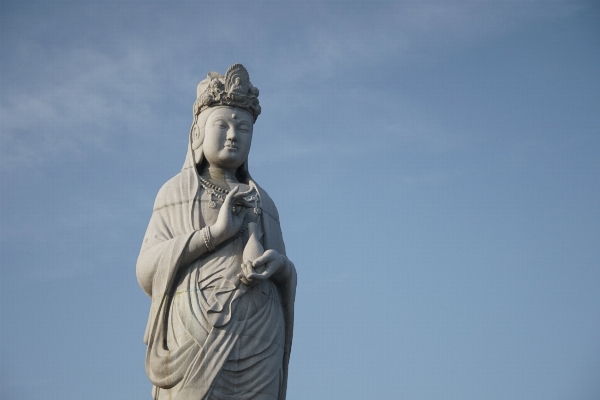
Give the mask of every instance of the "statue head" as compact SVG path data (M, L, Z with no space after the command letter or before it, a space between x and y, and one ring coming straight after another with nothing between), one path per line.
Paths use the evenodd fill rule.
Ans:
M236 170L246 162L250 149L253 130L253 118L251 114L246 111L229 106L220 106L210 110L205 122L202 149L204 158L209 165L231 170Z
M247 158L250 148L253 125L261 111L258 99L259 90L251 84L247 70L240 64L235 64L229 68L224 77L215 72L210 72L204 80L200 82L197 88L197 98L193 106L194 118L190 134L190 142L195 164L200 165L204 162L210 163L216 163L223 168L235 168L240 178L247 179Z

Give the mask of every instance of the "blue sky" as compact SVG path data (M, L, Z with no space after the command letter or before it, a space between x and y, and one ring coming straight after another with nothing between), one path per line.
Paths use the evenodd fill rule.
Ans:
M196 85L210 71L224 72L232 63L243 62L260 94L263 112L256 123L249 167L253 176L271 195L280 211L288 253L299 273L296 326L287 399L524 399L600 399L600 37L600 7L592 1L468 2L112 2L0 1L0 6L0 49L1 387L6 399L150 399L150 385L144 373L145 348L142 338L150 303L135 279L135 263L157 190L183 165Z

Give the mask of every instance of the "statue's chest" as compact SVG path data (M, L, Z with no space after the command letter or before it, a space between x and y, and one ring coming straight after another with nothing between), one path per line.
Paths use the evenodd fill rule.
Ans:
M224 194L218 194L212 193L215 192L210 190L201 189L200 198L200 206L201 211L200 216L200 226L209 226L213 225L216 221L220 210L224 200L225 196Z
M200 220L200 226L211 226L216 222L227 193L210 188L201 188L199 193L200 207L201 212L199 216ZM255 212L256 208L248 210L244 222L244 226L246 226L248 222L258 222L260 213ZM257 208L258 202L257 203L258 196L254 190L246 199ZM239 184L239 191L244 192L250 191L251 187L244 184ZM239 211L240 206L237 206L236 212Z

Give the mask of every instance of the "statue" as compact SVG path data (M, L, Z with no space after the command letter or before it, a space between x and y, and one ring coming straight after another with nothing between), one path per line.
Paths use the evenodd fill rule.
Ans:
M269 196L250 176L247 159L253 134L253 125L261 111L258 99L259 91L250 82L247 70L239 63L229 68L225 76L212 72L198 85L187 156L182 170L165 184L158 193L136 266L137 282L151 298L151 308L144 339L147 345L146 372L153 385L152 398L184 400L266 399L281 400L286 398L287 371L292 341L296 279L295 266L286 256L277 209Z

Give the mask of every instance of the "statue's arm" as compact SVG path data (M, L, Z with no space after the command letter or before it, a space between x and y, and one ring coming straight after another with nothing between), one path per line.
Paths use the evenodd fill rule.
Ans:
M170 257L178 257L178 266L188 266L206 253L211 251L223 242L234 236L241 229L247 208L253 206L243 199L244 193L238 193L238 188L232 189L226 198L215 223L198 231L190 232L177 236L172 233L177 230L169 224L169 209L160 205L168 203L168 197L171 192L169 182L160 190L155 203L155 207L148 227L136 266L136 274L140 285L147 294L151 295L153 281L162 257L168 252ZM186 241L176 246L178 250L176 255L171 254L169 244L173 241ZM232 213L233 203L244 207L236 214Z
M181 265L189 265L198 259L203 255L210 251L207 240L214 241L214 239L210 233L209 227L206 227L201 230L194 232L190 239L181 259Z
M188 265L195 261L204 254L211 251L225 241L237 234L240 230L249 207L253 205L243 199L244 193L238 193L238 186L227 195L220 210L216 221L213 225L205 227L202 230L194 232L189 242L185 252L182 256L181 265ZM235 215L232 210L234 204L242 206L240 211Z
M152 295L152 287L153 281L161 263L161 259L168 257L174 247L173 246L177 247L175 242L186 239L183 237L173 236L172 231L166 221L164 210L156 210L155 208L151 217L136 264L136 274L138 282L144 291L150 296ZM177 246L180 248L184 246Z
M277 271L273 274L271 278L276 284L280 285L284 285L291 281L295 280L296 274L296 270L294 265L292 261L287 258L287 256L280 254L281 258L281 267L277 269Z
M160 233L169 231L167 229L157 230L156 227L162 225L163 219L158 215L153 215L150 222L136 265L136 273L138 282L147 294L151 295L154 278L160 268L172 265L176 268L189 265L205 254L214 249L207 246L207 242L204 238L204 235L210 235L210 228L206 227L201 230L173 237ZM176 264L169 262L160 264L162 258L169 258Z

